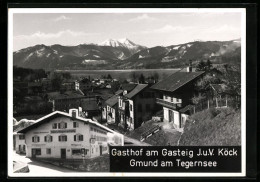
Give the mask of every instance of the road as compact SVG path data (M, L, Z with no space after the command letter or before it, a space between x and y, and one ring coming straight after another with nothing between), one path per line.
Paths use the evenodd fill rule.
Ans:
M47 175L54 174L58 175L59 174L71 172L75 172L75 171L65 168L63 168L46 163L41 162L33 160L33 161L25 156L26 155L20 155L13 152L14 159L12 160L21 162L26 163L27 163L29 167L30 172L27 174L32 174L36 175L43 176L47 174Z

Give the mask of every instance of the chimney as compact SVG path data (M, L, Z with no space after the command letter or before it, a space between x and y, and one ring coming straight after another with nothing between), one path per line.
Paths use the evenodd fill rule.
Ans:
M187 72L192 72L192 60L189 60L189 64L187 68Z
M72 118L76 118L78 115L78 110L76 109L71 109L70 108L69 113L72 117Z

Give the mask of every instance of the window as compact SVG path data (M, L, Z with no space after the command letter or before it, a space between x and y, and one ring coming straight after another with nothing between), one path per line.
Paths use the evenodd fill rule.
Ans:
M79 123L77 122L73 122L73 128L78 128L79 127Z
M74 135L74 141L83 141L83 135L79 134L75 134L77 135Z
M46 149L46 154L51 154L51 149L49 148Z
M150 104L146 104L146 111L150 111Z
M38 136L33 136L32 138L32 142L36 143L39 142L40 142L40 137Z
M133 105L131 103L130 105L130 111L134 110L133 109Z
M60 135L59 137L59 141L67 141L67 136L65 135Z
M67 128L67 123L63 122L62 122L58 124L58 127L59 129L63 129Z
M81 150L79 149L72 149L72 155L81 155Z
M142 104L138 104L138 112L142 112Z
M171 102L173 102L173 97L171 97Z
M47 142L52 142L53 141L53 137L50 135L48 135L44 137L44 141Z
M53 129L57 129L57 123L53 123L52 127Z
M25 139L25 135L19 135L19 140L24 140Z

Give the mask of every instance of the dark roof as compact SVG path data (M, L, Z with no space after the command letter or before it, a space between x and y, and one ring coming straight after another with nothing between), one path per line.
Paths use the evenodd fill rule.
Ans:
M161 81L157 83L150 87L153 89L159 90L172 92L178 89L183 86L189 82L193 80L204 73L205 72L199 71L201 72L177 72L173 74Z
M52 99L59 99L74 98L82 98L86 97L79 92L79 91L67 91L63 93L57 92L51 92L47 93L48 97Z
M210 85L213 89L214 91L215 89L216 93L221 94L219 93L224 93L225 91L225 85L223 84L210 84Z
M123 90L119 90L115 92L115 95L119 95L123 93Z
M83 111L94 111L99 110L98 104L97 103L97 99L95 98L85 98L87 99L83 99L81 103L81 106Z
M121 89L123 90L127 90L128 92L134 89L137 85L138 84L132 84L126 83L128 84L122 84Z
M118 103L118 95L115 95L109 98L109 99L105 101L105 105L106 104L112 107Z
M68 113L60 112L61 111L56 111L39 119L33 124L17 132L18 133L25 133L32 129L33 129L47 122L59 117L63 117L72 118ZM108 132L113 132L110 129L104 126L89 119L81 118L78 117L74 119L80 121L81 121L88 124L91 124L98 127L103 129L104 130Z
M125 97L130 98L134 97L136 95L148 86L148 84L138 84L132 91L125 95Z
M193 109L194 106L192 105L188 105L178 111L182 112L180 113L184 113L192 109Z

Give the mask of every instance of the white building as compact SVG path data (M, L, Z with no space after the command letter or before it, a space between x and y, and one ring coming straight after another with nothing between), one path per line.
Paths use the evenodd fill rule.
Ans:
M78 109L72 109L67 113L56 111L37 120L36 123L18 132L25 134L26 154L27 157L38 158L51 158L74 159L82 159L83 156L87 158L94 157L104 154L109 153L108 145L109 145L108 141L112 142L111 139L115 134L117 139L118 140L114 141L113 145L123 145L124 140L122 135L100 124L89 119L81 118L78 113Z
M24 134L15 132L13 133L14 149L17 152L15 153L23 154L27 153L26 152L25 135Z

